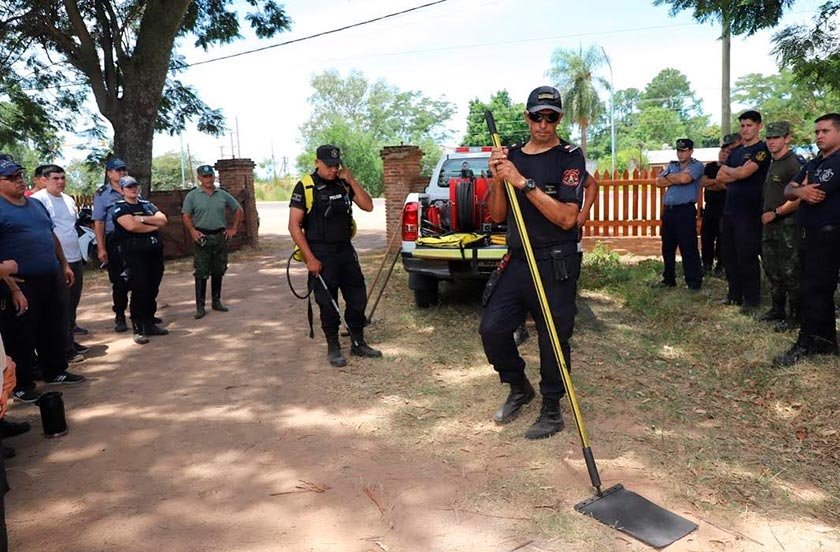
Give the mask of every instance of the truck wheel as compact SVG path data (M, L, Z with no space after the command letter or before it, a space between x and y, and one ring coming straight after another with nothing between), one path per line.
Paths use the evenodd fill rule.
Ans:
M414 290L415 301L417 308L428 308L438 303L438 287L436 286L431 289L420 289Z

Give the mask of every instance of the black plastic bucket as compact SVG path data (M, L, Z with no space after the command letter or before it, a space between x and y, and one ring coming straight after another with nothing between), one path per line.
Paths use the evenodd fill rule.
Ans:
M47 438L52 438L64 436L68 433L68 429L65 416L64 405L61 392L51 391L42 394L34 403L39 406L44 435Z

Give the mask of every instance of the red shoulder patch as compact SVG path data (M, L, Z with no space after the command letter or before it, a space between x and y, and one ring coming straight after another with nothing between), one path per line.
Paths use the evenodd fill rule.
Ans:
M563 172L562 179L562 184L569 186L577 186L580 181L580 171L577 169L568 169Z

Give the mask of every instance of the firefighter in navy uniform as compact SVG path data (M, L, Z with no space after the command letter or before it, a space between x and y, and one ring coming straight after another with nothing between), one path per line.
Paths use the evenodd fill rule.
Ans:
M381 352L370 347L364 340L365 313L367 300L365 283L356 252L351 243L352 233L352 202L365 211L373 211L373 202L370 196L342 164L339 147L323 145L317 148L315 164L317 169L310 175L313 187L309 206L303 179L295 186L290 203L289 228L290 234L301 252L310 274L309 285L313 292L320 311L321 326L327 340L328 350L327 359L331 365L339 367L346 365L339 340L340 316L331 301L337 301L340 289L346 305L344 316L352 338L351 355L372 358L382 357ZM316 279L318 274L322 277L329 291Z
M524 433L527 439L548 438L565 428L559 404L565 389L524 252L522 240L509 207L504 187L505 180L514 187L528 233L567 367L571 368L569 341L572 335L576 312L575 297L580 268L577 251L578 221L586 172L584 156L580 149L561 140L555 132L563 113L560 94L555 88L544 86L531 91L524 116L530 130L530 139L524 146L492 150L490 162L494 177L488 201L491 218L498 223L507 219L509 252L489 281L484 296L484 306L479 331L488 360L499 374L501 382L510 385L509 397L493 416L497 423L504 424L514 419L535 396L535 391L525 374L525 364L514 341L514 331L530 312L535 321L539 339L542 406L537 421Z
M816 143L820 153L817 157L808 162L785 188L785 198L789 200L801 200L796 212L797 221L803 230L800 252L801 266L800 295L801 307L801 325L798 339L789 350L773 359L776 365L789 366L810 355L822 354L837 355L838 351L834 297L840 272L840 113L829 113L815 120Z

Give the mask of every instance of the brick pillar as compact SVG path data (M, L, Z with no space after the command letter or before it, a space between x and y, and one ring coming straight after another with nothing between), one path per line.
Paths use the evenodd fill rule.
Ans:
M426 183L420 176L420 162L423 154L418 146L386 146L380 152L380 156L383 161L384 194L386 199L386 236L389 241L400 222L404 201L408 193L423 191Z
M253 170L256 164L250 159L244 158L242 159L221 159L216 162L215 167L219 175L219 181L222 188L230 193L241 205L244 211L243 224L239 229L236 237L232 240L231 249L237 249L244 245L258 245L259 219L255 199Z

